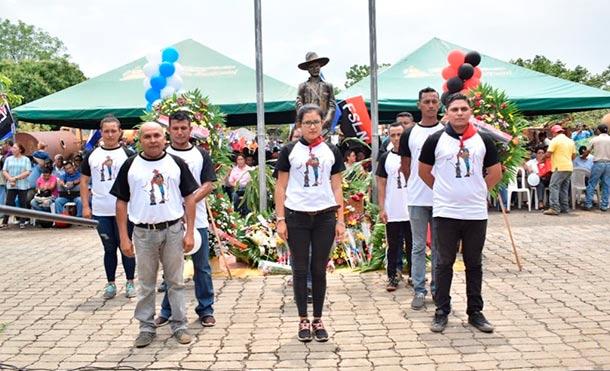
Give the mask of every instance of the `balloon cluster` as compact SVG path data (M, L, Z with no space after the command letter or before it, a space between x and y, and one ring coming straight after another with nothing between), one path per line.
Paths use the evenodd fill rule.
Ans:
M146 77L143 82L146 89L145 96L147 103L146 110L151 111L154 104L160 100L172 96L181 90L184 82L180 76L183 72L183 68L177 61L179 58L179 53L174 47L169 47L159 52L152 53L147 56L147 63L143 66L143 71Z
M465 54L462 51L454 50L449 53L447 58L449 65L442 70L442 76L445 81L443 84L443 94L440 98L444 105L449 95L459 92L465 93L469 90L477 87L480 83L480 79L482 75L480 68L478 66L481 60L480 54L475 51L471 51Z

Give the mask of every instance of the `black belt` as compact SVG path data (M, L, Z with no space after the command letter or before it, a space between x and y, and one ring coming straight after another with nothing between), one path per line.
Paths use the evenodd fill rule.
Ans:
M151 230L162 230L166 229L175 224L181 220L181 218L179 218L174 220L155 224L149 224L143 223L134 225L137 227L146 229Z
M296 213L303 214L311 216L328 213L330 212L334 212L338 210L339 206L337 205L338 206L333 206L328 208L316 211L302 211L292 210L288 208L285 209L287 210Z

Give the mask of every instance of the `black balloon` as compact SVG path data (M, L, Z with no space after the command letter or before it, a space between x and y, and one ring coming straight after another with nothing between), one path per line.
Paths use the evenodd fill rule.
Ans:
M463 80L467 80L471 78L474 74L474 68L471 64L467 63L463 63L458 69L458 76Z
M447 87L448 91L450 94L460 92L463 88L464 84L461 78L457 76L448 79L447 82Z
M465 56L465 63L467 63L475 67L479 65L481 60L481 56L478 52L474 51L469 51Z
M447 106L447 100L451 94L447 91L442 94L440 99L441 99L442 104L445 106Z

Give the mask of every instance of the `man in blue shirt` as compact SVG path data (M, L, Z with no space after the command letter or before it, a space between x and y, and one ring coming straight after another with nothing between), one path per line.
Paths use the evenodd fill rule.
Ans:
M68 162L64 164L65 174L58 178L59 196L55 202L55 212L58 214L62 214L66 203L73 202L76 204L76 216L82 216L82 205L80 195L80 179L81 175L72 162Z

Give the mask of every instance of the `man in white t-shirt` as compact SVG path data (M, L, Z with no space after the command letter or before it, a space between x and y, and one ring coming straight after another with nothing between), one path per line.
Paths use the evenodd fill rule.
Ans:
M183 277L184 253L192 250L194 243L195 213L196 208L195 193L199 187L197 183L184 160L165 151L166 140L164 130L158 123L148 122L141 125L139 138L143 151L137 155L131 157L122 165L110 193L117 198L116 209L117 223L119 230L121 249L126 256L134 256L134 245L137 259L138 287L138 299L135 310L135 317L140 323L140 332L133 345L138 348L150 345L156 335L155 312L155 289L159 264L161 260L172 314L170 324L173 335L180 344L187 344L191 342L191 337L187 330L186 308ZM133 243L128 233L128 219L134 224ZM186 233L181 221L186 216Z
M187 113L180 111L170 116L169 123L169 131L171 144L165 151L183 159L188 166L199 187L194 195L197 205L196 210L195 227L201 236L201 245L198 251L192 255L192 259L194 267L194 274L193 278L196 297L198 304L195 310L202 326L207 327L214 326L216 322L213 313L214 293L211 268L209 262L208 218L205 198L211 193L214 188L213 182L216 181L216 176L211 158L205 150L191 144L189 140L191 136L191 119ZM167 324L172 312L167 292L163 299L161 311L155 322L158 327Z
M110 299L116 296L117 289L115 283L117 264L118 266L117 251L120 247L118 228L116 218L116 198L109 193L121 166L134 153L119 144L122 132L120 122L116 117L108 116L100 121L101 136L104 144L96 148L86 156L81 164L81 185L80 190L83 218L93 218L98 221L97 230L104 248L104 264L107 281L103 295L104 299ZM135 258L127 256L121 252L122 261L127 281L125 288L125 296L131 298L137 296L134 284L135 266ZM129 222L128 233L132 233L133 225ZM88 186L91 181L91 190Z
M425 298L427 291L425 286L426 268L426 245L429 225L432 221L432 192L422 181L418 175L418 159L422 146L429 136L445 128L437 119L440 101L438 93L433 89L428 87L420 90L417 105L421 112L421 121L401 135L399 146L399 153L401 157L402 170L406 179L408 179L407 194L407 200L413 243L412 242L411 275L412 282L414 289L414 295L411 306L414 310L422 310L425 306ZM432 278L430 286L433 298L435 293L435 266L436 256L434 238L432 238Z
M476 129L469 121L472 113L467 96L460 94L452 94L447 100L447 115L449 123L445 129L430 136L423 145L419 158L419 175L424 182L433 192L433 235L437 242L436 291L435 297L436 309L431 331L440 333L445 329L451 309L451 301L450 292L458 243L462 240L462 252L466 275L467 313L469 317L468 322L482 332L493 332L493 327L482 314L483 300L481 295L482 275L482 250L484 245L487 225L487 198L488 190L493 189L503 176L495 144L490 137L478 133Z
M388 280L387 291L395 291L398 285L397 269L398 265L397 260L401 258L400 252L406 247L407 261L407 267L410 273L411 263L411 249L412 241L407 202L407 182L401 170L401 158L395 149L398 148L399 141L404 129L401 123L395 122L389 127L389 136L394 149L382 154L377 169L378 204L380 208L380 218L386 226L386 236L388 245L387 252L387 270Z

